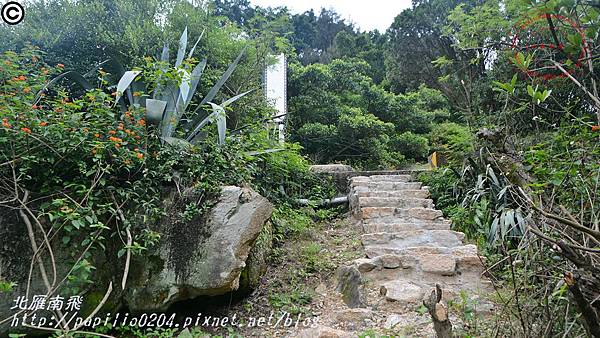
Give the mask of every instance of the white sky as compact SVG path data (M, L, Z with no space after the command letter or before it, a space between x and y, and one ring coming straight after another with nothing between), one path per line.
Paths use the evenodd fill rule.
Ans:
M295 14L314 9L317 16L321 8L334 9L343 18L355 23L361 30L366 31L377 29L383 33L393 22L395 18L402 10L411 7L411 0L251 0L251 3L263 7L272 7L285 6L289 8L291 12Z

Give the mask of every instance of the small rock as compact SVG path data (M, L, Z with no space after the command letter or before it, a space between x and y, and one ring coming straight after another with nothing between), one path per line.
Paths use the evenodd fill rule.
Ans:
M394 328L402 321L402 317L398 315L394 314L391 314L387 319L384 325L384 328L389 330Z
M347 266L339 269L338 274L338 282L337 291L341 293L344 301L349 308L365 307L366 303L362 291L362 279L359 270L353 266Z
M398 280L394 280L386 283L381 286L380 291L381 295L386 297L386 300L406 303L411 302L416 302L422 300L424 293L422 288L410 282L402 281Z
M355 259L354 262L355 266L358 268L359 272L364 273L369 272L373 270L377 267L377 264L375 264L374 260L366 258Z
M372 311L364 308L357 308L353 309L347 309L336 312L334 316L336 322L345 323L361 323L368 319L370 320L373 316Z
M384 268L393 269L397 268L402 267L402 258L396 255L387 254L379 257L379 260Z

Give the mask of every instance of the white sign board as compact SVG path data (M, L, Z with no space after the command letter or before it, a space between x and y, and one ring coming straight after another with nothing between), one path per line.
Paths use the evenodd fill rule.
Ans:
M278 124L279 139L282 143L284 140L284 126L285 116L287 113L287 61L284 54L281 54L275 57L277 61L272 65L268 66L265 73L265 90L266 98L269 103L275 110L273 121Z

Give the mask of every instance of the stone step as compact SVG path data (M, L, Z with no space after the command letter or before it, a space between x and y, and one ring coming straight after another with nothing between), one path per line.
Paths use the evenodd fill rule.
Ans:
M406 279L399 279L395 280L380 283L375 283L374 288L378 288L380 300L370 300L370 302L378 303L377 307L379 311L385 310L386 312L399 313L403 313L407 311L414 311L414 309L422 304L422 300L429 295L434 288L436 283L424 283L421 281L414 281ZM442 300L447 303L450 300L457 300L461 298L461 292L465 292L469 299L480 299L482 295L487 294L493 290L490 282L484 281L477 285L473 284L464 285L453 284L449 284L442 282L437 282L443 289Z
M450 230L451 224L449 221L442 219L430 221L420 221L416 220L411 222L405 222L389 223L377 222L377 219L374 219L373 222L363 222L363 232L368 233L387 232L389 233L406 231L411 230Z
M371 182L411 182L413 178L409 175L373 175L371 176L357 176L352 178L350 182L362 182L366 181Z
M409 230L399 232L389 233L385 232L364 234L361 238L363 246L368 247L375 247L379 246L390 247L404 248L422 246L451 247L462 246L465 235L462 233L449 230Z
M390 255L397 257L396 259L400 259L403 263L402 267L419 267L421 271L428 272L438 272L447 271L449 274L451 270L451 261L454 260L456 265L456 271L460 272L471 271L483 272L484 268L480 258L477 253L477 249L476 245L470 244L452 247L415 246L417 247L398 248L391 246L369 246L365 247L365 251L367 258L374 259L379 256Z
M384 191L410 190L417 190L421 189L422 185L420 182L381 182L361 181L351 182L351 189L362 188L357 190L370 190L377 191L375 190Z
M387 191L372 191L374 190L356 191L354 192L358 198L373 197L400 197L411 198L409 197L416 198L427 198L431 195L428 190L418 189L420 190L409 190Z
M415 219L424 220L435 220L443 218L443 213L439 210L428 208L417 207L409 208L381 207L361 207L359 213L363 220L381 218L387 218L388 223L394 222L409 222Z
M407 208L412 208L417 207L434 209L433 199L416 198L410 197L358 197L358 206L363 207L384 207Z

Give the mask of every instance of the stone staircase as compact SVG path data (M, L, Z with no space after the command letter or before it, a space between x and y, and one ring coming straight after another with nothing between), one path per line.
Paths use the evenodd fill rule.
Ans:
M338 313L355 313L350 318L361 321L357 313L369 318L370 328L392 331L400 326L421 326L407 336L422 337L435 337L429 314L418 314L416 310L437 284L442 285L444 301L460 297L461 291L471 299L483 299L478 296L493 291L490 283L483 277L484 267L475 245L464 244L464 233L450 230L451 224L435 206L429 195L428 189L418 182L413 182L411 175L370 175L350 178L349 204L351 213L361 228L361 238L365 257L349 262L347 266L341 268L339 291L343 293L343 298L348 309L336 310L334 317L340 317ZM324 326L302 334L298 337L356 337L366 326L361 324L333 320L324 322ZM347 287L354 282L354 287Z

